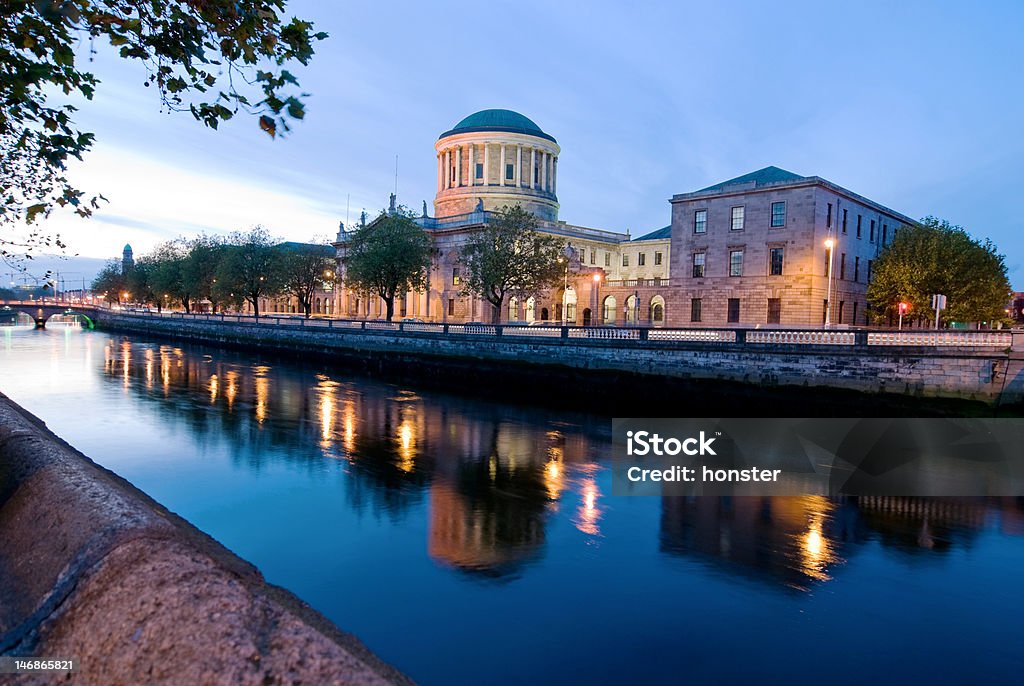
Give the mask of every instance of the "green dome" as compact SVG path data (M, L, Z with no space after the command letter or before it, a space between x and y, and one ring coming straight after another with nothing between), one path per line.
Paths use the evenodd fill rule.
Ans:
M450 130L442 134L439 138L462 133L486 131L498 131L531 135L555 141L553 137L541 130L539 126L527 117L517 112L504 109L488 109L477 112L466 117Z

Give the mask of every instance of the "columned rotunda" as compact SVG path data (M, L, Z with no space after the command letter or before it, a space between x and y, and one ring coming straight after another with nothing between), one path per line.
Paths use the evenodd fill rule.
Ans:
M492 211L504 206L520 205L543 221L557 221L558 203L556 195L557 163L560 149L554 137L544 132L530 119L513 111L501 109L489 109L472 114L441 135L435 144L437 167L437 193L434 203L436 217L441 218L470 213L480 209Z

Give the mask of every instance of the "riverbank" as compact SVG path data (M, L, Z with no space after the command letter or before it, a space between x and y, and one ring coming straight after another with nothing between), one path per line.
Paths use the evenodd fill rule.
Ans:
M412 682L288 591L266 583L258 570L118 476L102 468L51 433L40 420L0 394L0 541L0 655L78 658L74 684L99 685L140 683L301 684L407 685ZM33 676L0 675L0 683L45 684L57 681L53 674Z
M847 331L813 332L687 330L571 329L539 327L505 327L313 320L309 321L223 317L144 316L103 311L98 326L112 332L135 333L259 352L320 359L329 364L379 376L560 407L597 411L610 416L765 416L767 407L772 416L963 416L1024 413L1024 369L1018 352L1008 348L1012 335L1000 333L1003 348L987 345L868 345L868 333ZM926 341L931 332L916 337Z

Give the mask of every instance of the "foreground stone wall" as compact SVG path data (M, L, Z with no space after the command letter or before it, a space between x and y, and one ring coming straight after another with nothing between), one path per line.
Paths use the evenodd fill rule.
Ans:
M1010 404L1024 400L1024 369L1020 360L1003 350L994 348L800 345L772 344L747 345L696 342L595 340L591 339L504 336L498 337L409 331L307 328L109 314L102 317L103 328L179 337L191 340L328 354L346 352L381 354L407 361L419 357L518 364L521 373L543 376L546 368L559 367L585 372L609 371L649 377L732 381L762 386L822 387L865 392L965 399Z
M102 686L125 684L334 684L369 685L407 684L411 682L287 591L268 585L253 567L112 473L103 469L50 434L38 420L0 394L0 655L75 657L81 662L69 683ZM0 675L0 684L65 684L64 677Z

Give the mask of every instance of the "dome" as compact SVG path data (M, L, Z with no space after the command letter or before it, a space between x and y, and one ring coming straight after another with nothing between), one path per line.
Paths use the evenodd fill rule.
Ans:
M124 246L123 252L132 252L132 248L129 243Z
M442 134L439 138L443 138L461 133L488 131L494 131L516 133L531 135L554 141L554 137L542 131L539 126L527 117L517 112L504 109L489 109L479 111L464 118L450 130Z

